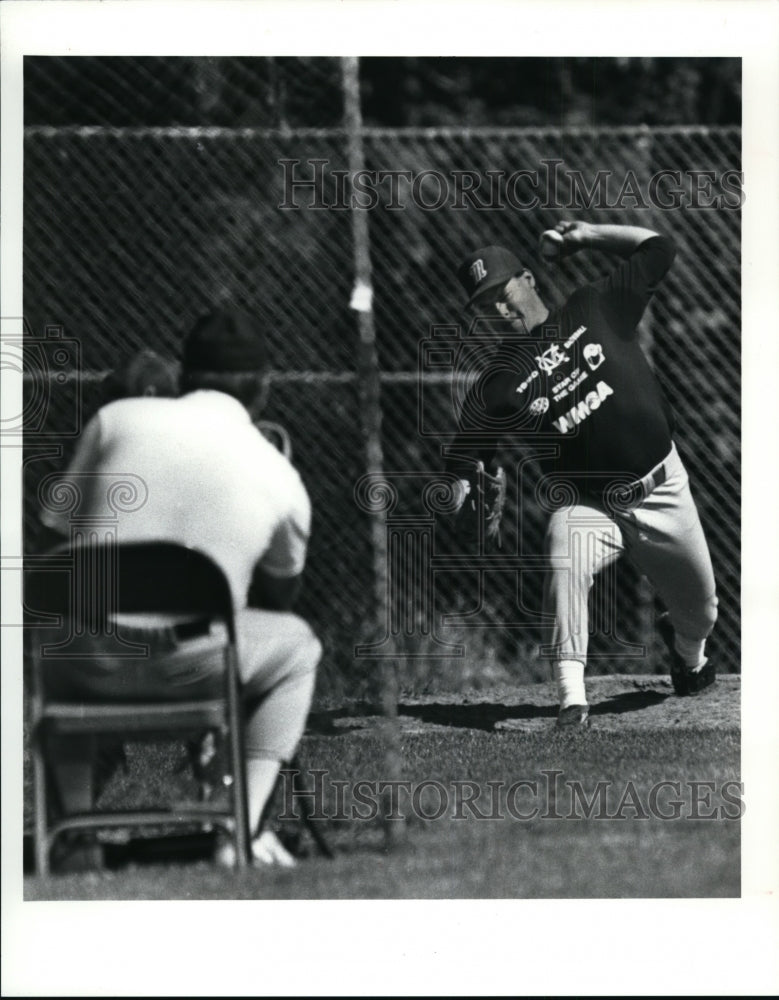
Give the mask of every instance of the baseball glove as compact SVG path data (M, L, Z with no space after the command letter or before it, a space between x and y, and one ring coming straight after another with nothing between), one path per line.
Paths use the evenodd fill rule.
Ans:
M506 478L505 471L502 466L498 466L494 476L487 472L480 462L479 473L479 489L482 495L482 502L484 514L485 536L486 540L501 547L502 543L501 534L501 528L506 499Z
M455 532L460 543L470 545L482 537L485 544L502 547L501 528L506 500L506 475L502 466L497 466L493 475L486 470L482 461L477 464L475 487L465 480L461 480L463 495L455 517Z

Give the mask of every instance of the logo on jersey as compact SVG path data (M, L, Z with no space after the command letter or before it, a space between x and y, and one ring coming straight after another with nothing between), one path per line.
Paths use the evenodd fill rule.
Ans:
M571 347L588 328L584 325L580 325L569 337L564 343L564 348L567 349Z
M561 433L565 434L574 427L588 418L601 404L609 396L613 394L613 390L605 381L600 381L594 391L590 392L576 405L568 410L566 414L553 421L554 425Z
M526 379L517 387L515 391L520 394L524 392L533 380L539 377L539 372L534 369Z
M591 370L595 370L605 361L602 345L598 344L588 344L584 347L583 356Z
M487 277L487 271L482 259L476 259L470 266L469 271L474 284L477 284Z
M548 398L544 397L540 397L532 402L529 407L529 412L535 416L540 416L547 412L550 404Z
M548 375L563 363L569 360L568 355L563 352L558 345L554 344L540 355L535 357L539 369Z

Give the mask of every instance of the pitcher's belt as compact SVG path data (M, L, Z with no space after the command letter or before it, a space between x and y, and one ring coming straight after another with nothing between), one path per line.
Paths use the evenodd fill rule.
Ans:
M664 484L670 475L670 470L668 466L670 454L659 463L643 477L629 484L628 489L634 489L641 490L646 497L660 486Z
M673 445L671 450L666 457L642 477L627 482L616 478L611 482L602 484L588 483L584 488L584 494L596 502L609 508L613 507L617 510L629 509L644 501L651 493L665 483L673 473L678 461L676 449Z

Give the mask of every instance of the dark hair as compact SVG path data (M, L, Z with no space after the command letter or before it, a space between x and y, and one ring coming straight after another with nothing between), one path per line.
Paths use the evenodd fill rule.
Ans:
M154 395L163 396L176 396L178 389L178 365L170 359L163 358L151 349L144 349L131 361L126 370L124 379L127 395L132 396Z
M269 366L264 332L255 316L234 308L226 307L214 311L200 318L184 340L182 356L182 369L188 376L194 373L208 372L233 374L260 373Z
M222 392L234 397L253 413L259 413L267 395L269 376L268 372L234 372L226 373L199 371L183 371L181 379L181 392L186 393L202 389Z
M104 402L133 397L152 396L173 397L178 395L178 377L179 367L176 361L161 356L151 349L145 348L132 358L123 368L115 370L103 382L103 392Z

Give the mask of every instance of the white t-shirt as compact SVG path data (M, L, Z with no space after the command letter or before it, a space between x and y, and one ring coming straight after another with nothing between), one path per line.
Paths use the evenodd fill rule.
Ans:
M116 525L118 541L162 540L179 542L205 551L224 569L230 583L236 610L245 607L254 568L258 564L270 575L285 579L299 574L304 567L311 520L310 501L298 474L286 458L253 425L245 408L232 396L212 390L198 390L178 399L134 398L113 402L102 408L85 428L64 479L79 496L77 506L64 513L49 506L41 512L44 523L67 536L71 518L100 527ZM120 484L123 479L131 484L123 497Z

